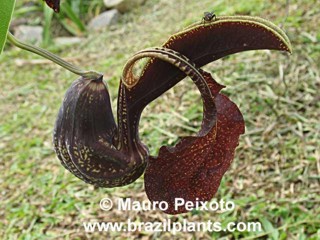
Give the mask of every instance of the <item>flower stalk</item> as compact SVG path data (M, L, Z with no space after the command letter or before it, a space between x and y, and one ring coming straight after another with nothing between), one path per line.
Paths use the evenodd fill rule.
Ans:
M10 42L17 47L28 51L34 53L51 61L57 64L75 74L87 79L96 79L100 78L103 74L94 71L88 70L90 71L83 70L76 66L62 59L56 55L46 50L39 47L33 46L23 42L17 39L14 35L9 32L8 33L7 38L9 42Z

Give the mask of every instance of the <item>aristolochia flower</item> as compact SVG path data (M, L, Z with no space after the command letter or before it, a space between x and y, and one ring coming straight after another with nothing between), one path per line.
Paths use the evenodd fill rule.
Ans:
M174 35L161 48L153 48L140 51L129 60L124 68L119 89L117 116L118 123L116 125L112 112L108 91L101 77L91 78L82 77L74 82L67 92L58 116L54 132L54 143L56 152L63 166L82 180L100 187L113 187L122 186L133 182L145 172L145 189L150 201L167 201L169 208L164 212L172 214L182 213L188 211L182 206L175 209L174 198L182 198L186 201L209 201L217 191L221 180L233 160L239 137L244 131L244 123L242 115L235 103L219 91L224 87L219 84L206 72L201 69L203 65L234 53L250 50L263 49L271 49L291 52L291 45L284 32L268 21L254 17L215 17L210 21L201 21ZM140 141L138 129L141 113L146 106L187 76L191 78L201 94L203 105L203 119L201 128L196 137L184 137L173 147L161 147L157 157L149 156L147 147ZM137 77L133 72L133 67L138 60L146 57L151 58Z

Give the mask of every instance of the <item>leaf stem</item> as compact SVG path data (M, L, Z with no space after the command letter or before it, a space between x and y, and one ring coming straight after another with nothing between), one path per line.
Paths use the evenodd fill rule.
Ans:
M85 78L96 79L102 77L102 74L94 71L85 71L71 64L52 53L44 49L34 46L28 44L20 41L16 38L9 32L8 31L7 39L14 45L20 48L36 54L41 56L53 62L70 71Z

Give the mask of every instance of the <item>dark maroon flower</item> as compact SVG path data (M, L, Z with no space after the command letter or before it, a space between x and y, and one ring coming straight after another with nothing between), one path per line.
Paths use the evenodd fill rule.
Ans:
M134 181L145 172L145 189L150 201L166 201L170 207L165 211L172 215L188 211L183 207L175 209L174 198L182 198L186 201L209 201L217 191L221 180L233 160L240 135L244 133L244 123L242 115L236 104L219 92L223 87L212 78L210 74L200 68L206 64L231 54L249 50L270 49L291 52L291 45L285 33L273 24L260 18L243 17L216 17L211 21L199 22L172 36L162 47L143 50L132 56L125 66L119 89L117 117L118 123L115 123L107 89L101 78L97 79L79 79L68 90L58 116L54 133L55 150L64 167L82 180L100 187L112 187L125 185ZM157 157L149 156L147 147L140 141L138 129L141 113L146 106L180 81L186 76L190 77L199 90L203 103L203 119L201 128L196 137L184 137L173 147L161 147ZM140 76L135 76L133 69L136 62L143 57L151 58L142 71Z

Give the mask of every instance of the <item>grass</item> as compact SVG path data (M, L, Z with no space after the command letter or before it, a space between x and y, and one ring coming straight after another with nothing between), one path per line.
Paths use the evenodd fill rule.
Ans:
M121 17L121 22L107 31L90 35L86 41L76 46L53 49L73 63L103 72L112 96L112 102L115 110L120 73L126 61L134 52L147 47L160 45L172 34L202 17L203 12L214 9L217 15L249 14L264 17L282 26L292 41L293 52L291 56L271 51L255 51L236 54L208 65L204 68L212 72L217 81L228 87L223 91L240 107L246 122L246 134L241 137L234 161L224 178L216 195L217 199L233 200L237 206L234 212L221 214L203 211L173 216L166 215L158 211L138 212L101 211L98 203L103 196L115 199L119 197L130 197L134 200L146 200L142 178L128 186L112 189L95 189L74 177L61 166L52 149L51 135L55 118L65 92L76 77L54 65L35 61L36 56L8 47L0 58L1 110L0 129L0 190L0 234L2 239L98 239L102 236L114 239L244 239L320 239L320 183L319 92L320 34L318 30L320 15L318 2L303 0L289 1L289 15L284 2L236 0L224 1L190 1L149 0L143 7ZM156 154L161 145L174 144L179 136L194 134L200 126L202 109L199 93L188 78L153 102L143 113L140 129L141 138L149 147L152 154ZM129 217L134 221L159 221L170 218L173 222L185 219L189 221L220 221L225 224L231 221L260 221L264 228L262 232L223 232L219 233L201 232L192 233L178 232L174 236L169 233L134 232L130 234L125 232L85 233L82 225L83 221L126 221ZM16 59L23 59L24 63L21 67Z

